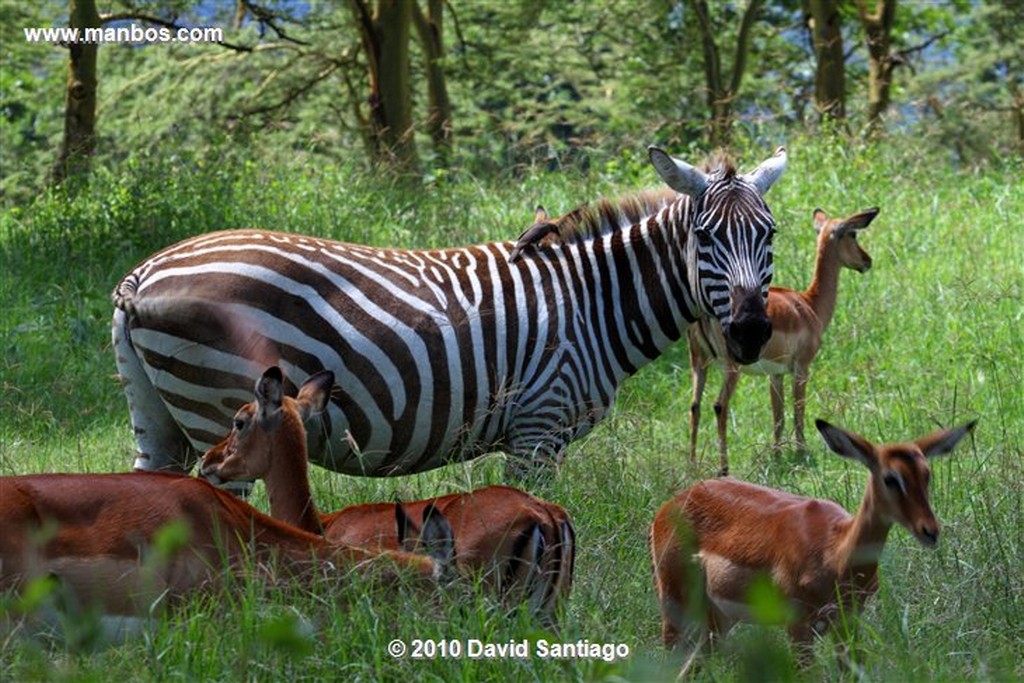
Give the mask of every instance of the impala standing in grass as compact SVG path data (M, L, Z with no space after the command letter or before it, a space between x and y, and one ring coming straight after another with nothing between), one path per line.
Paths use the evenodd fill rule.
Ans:
M857 242L857 235L870 224L880 210L873 208L845 218L829 218L820 208L813 212L813 225L818 234L815 266L812 280L806 292L774 286L769 288L767 309L773 331L757 362L742 366L731 357L717 321L704 317L687 330L692 380L692 399L690 411L690 461L696 463L701 400L705 385L708 365L717 364L725 368L725 380L714 406L717 423L721 475L728 475L727 435L729 402L738 382L740 373L769 375L775 449L780 450L785 419L784 412L783 379L786 374L793 374L793 398L794 430L797 449L802 452L806 449L804 434L804 417L806 390L810 367L818 353L835 310L840 270L847 267L862 273L871 268L872 259Z
M805 659L815 637L827 631L840 617L854 615L878 589L878 563L892 524L904 526L924 547L935 547L940 528L929 504L930 458L947 453L974 427L974 422L904 443L877 445L858 435L818 420L815 424L830 449L865 466L871 472L858 512L853 516L832 501L807 498L729 478L706 480L682 491L658 510L649 534L655 585L661 608L663 642L668 647L687 645L693 647L683 668L685 674L712 639L726 634L735 623L750 620L746 603L752 582L760 576L770 581L788 601L795 614L787 629Z

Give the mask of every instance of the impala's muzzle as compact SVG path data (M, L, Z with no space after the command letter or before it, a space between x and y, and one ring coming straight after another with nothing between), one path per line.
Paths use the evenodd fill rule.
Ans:
M723 325L723 331L729 353L739 364L751 364L758 360L761 352L771 336L772 331L771 322L767 315L763 297L759 290L733 296L733 314L730 321Z

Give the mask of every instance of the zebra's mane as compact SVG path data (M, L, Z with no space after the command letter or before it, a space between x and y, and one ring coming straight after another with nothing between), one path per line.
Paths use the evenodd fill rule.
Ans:
M679 196L676 192L668 188L660 188L655 190L648 190L612 199L604 198L591 203L581 205L554 220L558 238L564 241L600 236L635 224L676 200Z
M671 188L663 187L609 199L605 198L579 206L553 221L559 238L564 241L603 235L609 232L628 227L653 214L680 197ZM729 153L718 151L707 157L701 165L705 173L716 176L716 180L731 181L738 175L735 164Z
M702 165L702 170L706 173L714 175L720 175L722 180L730 181L737 175L737 170L733 160L725 151L719 151L708 157Z

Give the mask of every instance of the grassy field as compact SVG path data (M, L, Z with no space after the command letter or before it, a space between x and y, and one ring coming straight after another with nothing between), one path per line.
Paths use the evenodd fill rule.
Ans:
M806 416L825 418L877 440L900 440L979 417L974 436L933 466L932 505L944 528L938 548L924 550L902 529L893 530L882 560L881 589L862 617L858 643L865 657L859 674L839 672L830 642L819 643L813 668L798 674L781 631L743 626L707 662L700 676L708 680L834 679L843 676L868 680L1018 680L1024 676L1024 464L1024 169L1019 160L983 170L952 169L927 150L791 140L789 170L767 196L779 223L775 283L803 288L811 277L814 237L810 215L815 206L837 215L876 205L882 212L859 241L875 260L869 274L843 273L837 313L812 372ZM563 504L574 516L579 542L576 581L569 607L556 633L545 632L525 615L506 616L472 587L457 585L428 601L408 591L395 596L364 587L321 587L309 594L245 584L221 597L196 599L179 612L155 620L125 642L104 645L88 619L67 625L66 638L27 638L18 632L0 634L0 680L659 680L672 678L680 662L662 650L645 536L654 512L675 490L713 473L717 459L711 406L721 375L711 372L700 439L702 460L695 472L686 462L689 380L686 347L680 344L624 385L613 415L571 449L557 476L530 486L533 493ZM0 474L124 471L132 462L133 442L126 406L116 381L108 330L111 288L135 263L169 242L200 232L236 226L284 229L379 245L442 246L516 237L540 202L556 213L595 197L654 185L655 177L638 156L584 177L549 174L488 180L453 177L413 191L339 168L294 168L234 162L212 166L188 160L140 161L115 173L102 170L75 198L48 196L0 214L0 342ZM861 467L828 453L811 427L809 457L772 456L767 381L747 377L734 396L730 437L732 473L741 478L856 507L867 477ZM502 460L487 458L418 476L373 481L314 471L315 492L323 509L399 495L407 500L502 481ZM393 640L577 641L626 644L631 655L614 660L391 658L385 646ZM740 165L747 169L769 154L768 148L745 155ZM259 487L253 502L267 506Z

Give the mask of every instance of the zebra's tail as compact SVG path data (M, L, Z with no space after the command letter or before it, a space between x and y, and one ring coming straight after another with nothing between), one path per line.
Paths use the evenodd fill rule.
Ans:
M136 316L135 303L135 298L139 285L139 276L133 272L124 277L116 286L112 293L112 301L115 307L120 310L125 312L130 318Z

